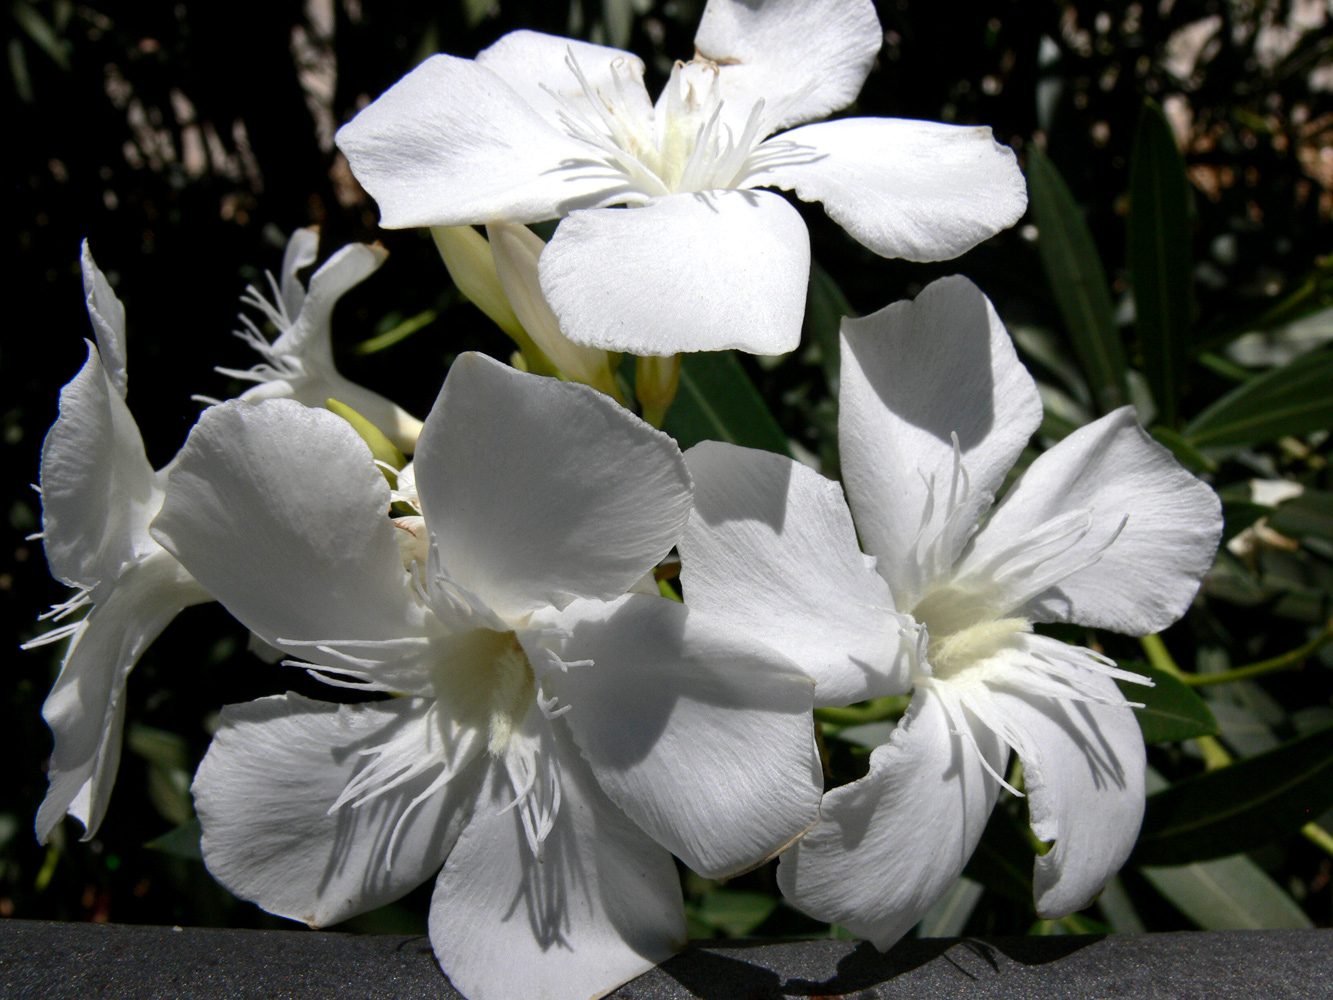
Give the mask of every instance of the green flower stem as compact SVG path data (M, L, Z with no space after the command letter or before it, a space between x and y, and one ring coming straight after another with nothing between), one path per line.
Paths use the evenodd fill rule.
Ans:
M1176 663L1158 634L1140 637L1140 643L1151 665L1187 683L1194 675L1186 674ZM1201 736L1194 740L1201 752L1206 769L1210 771L1219 769L1232 763L1232 757L1215 737Z
M1333 621L1329 622L1318 636L1303 645L1286 653L1248 665L1213 674L1192 674L1180 676L1184 682L1194 687L1200 687L1239 681L1267 674L1301 667L1307 659L1333 639Z
M901 714L905 709L908 700L907 696L887 696L868 701L863 706L831 707L815 708L815 716L818 721L841 726L859 725L882 720Z
M1152 666L1182 680L1186 680L1187 676L1183 670L1176 664L1159 635L1155 634L1140 637L1140 643L1149 662Z
M1217 738L1212 736L1196 737L1195 741L1202 754L1206 771L1212 771L1224 768L1232 763L1233 758Z

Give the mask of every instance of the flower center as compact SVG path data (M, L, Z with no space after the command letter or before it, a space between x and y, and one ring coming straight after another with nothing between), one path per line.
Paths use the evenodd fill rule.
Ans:
M723 118L723 103L717 85L719 66L705 59L676 63L656 110L648 104L638 68L619 59L611 64L612 84L603 89L592 84L571 52L565 62L590 99L585 106L562 100L561 122L569 134L599 150L608 164L621 173L638 194L648 197L735 187L743 177L749 157L764 136L763 100L755 102L738 134Z
M447 717L454 726L485 731L487 751L499 760L504 757L516 729L535 700L535 683L532 669L515 633L476 628L453 638L432 675L437 697L446 711L440 714L443 722Z
M497 758L502 757L507 749L515 727L526 713L535 696L534 676L527 658L513 631L506 634L507 643L492 663L493 682L488 705L487 740L488 751Z
M967 671L983 665L1013 649L1015 636L1032 633L1032 624L1025 618L1013 617L981 622L937 636L931 631L926 653L933 677L943 680L956 679Z

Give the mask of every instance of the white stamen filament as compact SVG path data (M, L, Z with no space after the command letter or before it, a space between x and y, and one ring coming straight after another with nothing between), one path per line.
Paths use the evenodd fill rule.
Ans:
M762 99L754 104L738 137L723 120L724 103L716 92L719 67L711 63L678 63L668 83L665 100L645 120L626 88L642 85L623 61L613 61L610 66L614 90L610 95L594 85L570 49L564 62L589 100L576 103L543 84L543 90L559 103L558 119L568 134L599 151L601 161L625 180L625 200L659 197L673 193L735 188L746 175L769 161L753 155L763 140L767 122ZM706 88L681 74L701 66L713 74ZM775 152L789 158L797 147L788 142L789 148Z

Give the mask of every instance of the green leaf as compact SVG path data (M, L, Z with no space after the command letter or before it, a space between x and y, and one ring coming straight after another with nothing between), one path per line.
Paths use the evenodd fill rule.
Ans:
M1139 840L1131 859L1140 865L1169 865L1196 862L1254 849L1276 838L1294 833L1333 805L1333 726L1291 741L1274 750L1180 782L1148 798Z
M1187 374L1188 342L1192 301L1192 260L1189 181L1168 120L1155 102L1147 98L1142 106L1131 153L1127 247L1131 284L1135 305L1135 324L1145 375L1152 390L1161 422L1171 429L1177 426L1179 395Z
M1297 537L1311 535L1333 540L1333 492L1319 491L1307 489L1299 496L1281 503L1269 516L1269 526L1286 536Z
M1179 462L1196 475L1206 473L1216 472L1218 467L1216 463L1193 446L1178 433L1163 426L1152 427L1151 436L1174 454Z
M1096 905L1102 916L1113 932L1120 933L1143 933L1146 928L1120 877L1114 875L1107 883L1102 892L1097 898Z
M787 438L741 365L731 352L703 352L683 355L677 396L663 423L663 430L672 435L684 450L703 440L718 440L790 455Z
M484 20L490 13L494 5L492 0L462 0L465 22L468 28L474 28Z
M961 935L971 915L984 892L983 886L965 877L960 877L954 884L927 912L918 925L917 936L922 938L953 937Z
M812 260L805 310L803 340L816 346L830 391L836 396L840 366L840 330L842 318L856 315L849 302L834 280L822 266Z
M1273 514L1273 508L1263 504L1259 504L1244 500L1224 500L1222 504L1224 523L1222 545L1263 517Z
M192 818L162 835L143 844L147 848L179 857L202 860L201 841L202 831L200 821L196 818Z
M1006 898L1029 907L1033 906L1033 888L1032 877L1035 853L1029 840L1014 818L1002 808L996 808L992 813L976 849L962 872L965 877Z
M720 930L730 937L743 937L750 933L765 921L777 906L778 900L773 894L718 888L704 893L697 904L690 905L688 909L690 918L711 930Z
M1333 349L1320 349L1240 385L1205 410L1186 426L1184 435L1196 448L1263 443L1285 435L1302 435L1333 426Z
M1333 299L1333 253L1315 260L1313 269L1298 282L1291 282L1295 289L1275 302L1270 300L1249 311L1230 311L1201 336L1196 330L1196 342L1214 346L1227 343L1244 334L1254 331L1267 331L1295 322L1326 308Z
M1144 867L1139 872L1165 897L1203 930L1307 928L1314 924L1299 906L1260 868L1246 856L1238 855L1217 860L1175 867Z
M1047 276L1077 357L1093 393L1100 412L1107 412L1127 402L1125 351L1115 324L1112 304L1103 266L1080 210L1056 168L1035 145L1028 150L1028 175L1030 199L1039 234L1038 245Z
M166 769L189 770L190 756L186 740L179 734L135 722L130 725L126 738L127 745L131 751L151 764Z
M36 9L33 5L25 0L19 0L11 6L11 16L34 43L38 45L59 68L69 72L70 66L68 57L69 43L58 35L55 29Z
M1059 380L1062 388L1079 405L1086 408L1092 404L1091 393L1085 378L1075 361L1067 353L1064 344L1059 341L1054 333L1046 328L1018 323L1007 323L1011 336L1031 370L1033 361ZM1041 382L1041 376L1034 372L1034 376Z
M1143 707L1133 709L1147 743L1174 742L1206 735L1215 735L1218 731L1217 722L1207 703L1184 683L1170 674L1142 662L1135 661L1119 664L1124 669L1142 674L1153 680L1155 686L1151 688L1128 682L1116 681L1122 692L1130 702L1142 703Z

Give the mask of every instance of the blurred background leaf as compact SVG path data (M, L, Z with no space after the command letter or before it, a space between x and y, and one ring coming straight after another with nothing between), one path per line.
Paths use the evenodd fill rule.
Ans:
M1145 99L1134 138L1130 161L1127 252L1135 312L1135 327L1144 371L1162 422L1170 429L1177 425L1179 400L1189 376L1187 367L1192 300L1192 263L1189 183L1172 130L1158 103Z

